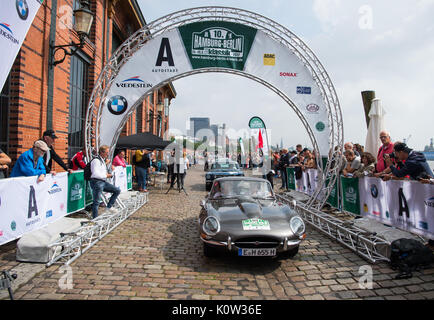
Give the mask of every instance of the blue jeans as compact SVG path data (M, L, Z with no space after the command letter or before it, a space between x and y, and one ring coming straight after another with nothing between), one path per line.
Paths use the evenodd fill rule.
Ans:
M92 217L95 218L98 216L98 209L100 202L100 198L103 191L106 192L112 193L112 195L107 205L107 208L111 208L114 204L121 191L120 188L116 187L113 185L107 182L100 180L92 179L90 180L90 184L92 191L93 198L92 211Z
M138 188L141 189L146 189L147 184L148 170L142 167L136 166L136 172L138 184Z

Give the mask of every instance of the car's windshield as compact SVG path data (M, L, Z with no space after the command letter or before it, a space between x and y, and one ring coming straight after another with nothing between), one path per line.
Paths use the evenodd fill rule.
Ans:
M241 196L247 196L261 199L272 198L273 196L270 185L265 181L257 181L235 180L225 180L221 181L215 181L212 188L210 195L211 199L223 198L227 198Z
M226 171L233 170L238 170L239 168L239 167L238 163L220 162L218 163L214 163L211 168L213 170L228 170Z

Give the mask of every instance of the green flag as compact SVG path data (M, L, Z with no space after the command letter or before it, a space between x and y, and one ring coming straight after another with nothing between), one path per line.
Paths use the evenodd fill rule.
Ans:
M68 175L68 193L67 210L68 214L81 210L85 207L85 185L84 174L81 170L81 172L73 172Z
M296 190L295 173L295 169L290 167L288 167L286 168L287 176L287 185L288 189Z
M341 177L342 188L343 196L343 210L356 214L360 214L360 205L358 185L358 178L353 178Z

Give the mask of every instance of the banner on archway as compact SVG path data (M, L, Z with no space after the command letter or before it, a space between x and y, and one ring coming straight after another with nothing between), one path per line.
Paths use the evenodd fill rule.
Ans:
M119 71L107 93L101 113L99 144L114 145L117 131L112 128L119 128L124 119L146 93L150 90L174 77L200 69L238 71L262 80L276 88L286 95L304 118L312 130L320 150L320 154L328 154L330 130L325 102L318 84L304 62L286 46L272 38L264 32L243 24L221 21L207 21L187 24L165 32L151 39L128 59ZM261 101L265 110L268 102ZM212 83L208 88L212 92Z

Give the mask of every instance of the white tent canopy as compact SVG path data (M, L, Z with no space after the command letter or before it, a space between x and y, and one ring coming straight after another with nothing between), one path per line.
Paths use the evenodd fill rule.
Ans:
M373 99L371 104L371 108L369 114L370 120L368 128L365 146L365 152L371 153L375 157L382 143L379 138L379 135L381 131L385 130L384 120L384 116L386 113L381 103L381 99Z

